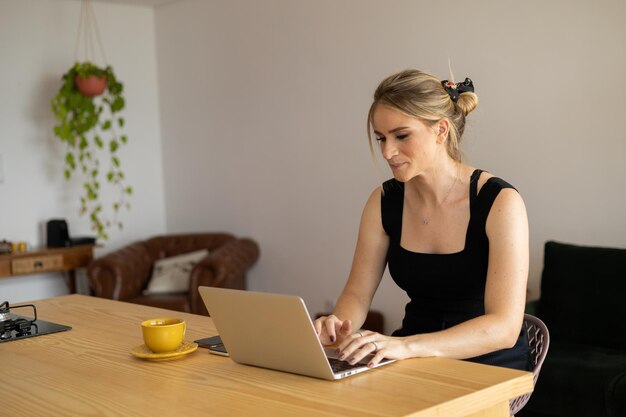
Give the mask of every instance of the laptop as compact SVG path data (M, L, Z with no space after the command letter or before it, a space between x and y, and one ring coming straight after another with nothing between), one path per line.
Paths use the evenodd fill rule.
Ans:
M372 368L366 367L371 355L355 365L337 359L333 349L324 347L319 340L303 300L297 296L199 286L199 292L231 358L238 363L330 380L342 379L393 362L393 360L384 360Z

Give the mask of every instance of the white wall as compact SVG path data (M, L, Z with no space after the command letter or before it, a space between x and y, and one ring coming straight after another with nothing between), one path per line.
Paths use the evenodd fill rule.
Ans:
M31 247L45 246L43 226L50 218L67 218L71 235L78 236L93 235L87 219L78 215L79 181L68 183L63 177L63 162L64 148L52 133L54 122L49 103L59 88L61 75L73 64L80 5L79 1L47 0L0 0L0 137L0 147L4 168L4 182L0 184L0 239L28 242ZM153 8L95 3L94 7L108 61L114 68L118 77L125 84L127 105L124 113L129 144L122 149L120 158L129 183L136 190L131 200L132 210L122 216L125 228L122 232L112 231L110 240L96 251L100 254L151 234L162 233L165 228L164 200L156 62L154 12ZM61 273L53 273L0 279L0 301L8 300L12 303L67 293Z
M348 274L362 205L379 180L371 164L366 143L365 118L374 88L383 77L406 67L420 67L447 79L447 61L450 56L457 79L472 76L481 101L478 110L471 115L465 139L466 158L471 164L488 170L515 184L525 198L531 223L531 298L538 297L543 245L548 238L577 243L626 247L626 209L626 139L619 123L626 111L625 85L621 80L625 72L626 4L620 1L483 1L473 2L346 0L293 1L289 0L185 0L156 8L156 28L161 105L167 221L168 231L223 230L258 239L262 250L260 262L248 275L251 289L301 294L314 312L324 310L327 300L335 300ZM373 307L385 312L389 331L400 323L405 299L386 275Z

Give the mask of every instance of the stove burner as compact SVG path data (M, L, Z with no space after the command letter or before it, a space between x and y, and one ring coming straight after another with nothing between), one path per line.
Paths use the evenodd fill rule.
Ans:
M0 340L6 340L12 337L10 332L15 331L15 337L21 337L31 334L31 328L37 319L36 307L32 304L15 306L11 307L7 300L0 305ZM31 319L27 318L19 317L11 318L11 308L14 309L24 308L25 307L32 307L34 318Z
M37 319L37 311L35 305L29 304L12 306L6 301L0 304L0 342L57 332L71 329L71 327L43 321ZM33 317L27 317L11 314L11 310L17 309L26 307L32 307L33 313Z

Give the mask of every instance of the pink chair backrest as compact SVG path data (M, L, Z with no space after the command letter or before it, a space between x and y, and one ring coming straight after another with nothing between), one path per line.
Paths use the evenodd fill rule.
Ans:
M549 347L549 332L545 324L538 318L529 314L524 314L524 324L526 328L528 341L531 351L531 361L533 365L533 376L534 384L536 384L543 363L547 354ZM512 416L523 408L530 398L531 392L515 398L510 401L510 415Z

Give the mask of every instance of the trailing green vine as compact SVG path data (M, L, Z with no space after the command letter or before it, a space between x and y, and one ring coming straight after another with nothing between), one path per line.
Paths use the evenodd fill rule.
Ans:
M65 179L70 180L74 174L82 178L82 194L80 198L80 213L88 215L93 229L99 237L108 240L107 230L114 225L121 230L123 225L118 216L121 208L130 209L128 198L133 192L132 187L127 185L118 154L119 148L127 143L127 136L116 131L124 127L125 121L118 113L125 108L125 101L123 97L123 84L119 82L110 66L103 69L88 62L75 64L62 78L62 85L52 102L52 110L57 121L53 132L66 146L64 169ZM91 76L106 77L107 87L102 95L95 97L88 97L79 92L75 83L75 77L87 78ZM107 203L101 202L102 178L115 187L120 194L108 206L111 210L112 216L108 215Z

